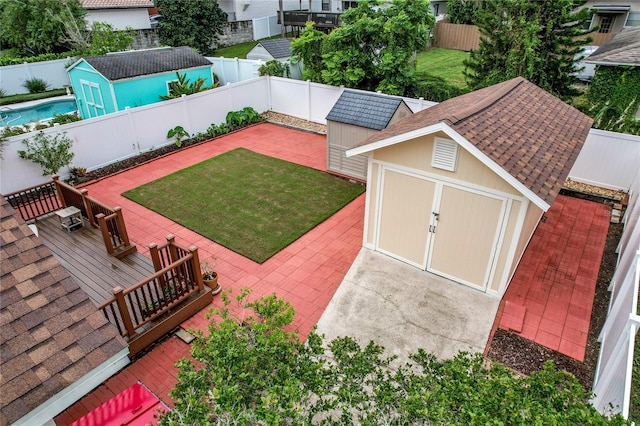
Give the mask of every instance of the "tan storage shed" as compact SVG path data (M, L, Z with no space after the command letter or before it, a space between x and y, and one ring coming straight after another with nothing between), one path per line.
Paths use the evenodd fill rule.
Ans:
M331 171L361 180L366 180L367 174L367 155L358 155L347 158L345 152L372 135L413 113L401 98L368 92L345 90L327 115L327 168Z
M538 222L558 194L588 134L593 120L521 77L452 99L417 113L377 133L345 153L347 157L368 155L368 181L363 243L365 247L378 251L425 270L488 293L503 294Z

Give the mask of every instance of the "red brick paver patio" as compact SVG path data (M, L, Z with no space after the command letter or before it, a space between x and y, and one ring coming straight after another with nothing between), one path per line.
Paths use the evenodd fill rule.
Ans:
M522 336L580 361L584 359L596 284L609 226L611 208L602 204L559 195L553 205L546 214L546 221L540 223L531 240L502 301L497 322L500 328L513 331Z
M275 293L292 303L296 310L294 325L304 338L317 322L356 256L362 244L362 237L365 195L360 197L263 264L259 265L183 227L122 197L122 192L238 147L243 147L260 153L325 171L325 136L290 129L270 124L261 124L145 164L88 186L89 193L108 204L122 206L130 237L143 253L150 242L162 242L167 234L173 233L179 243L199 246L201 260L218 257L217 269L223 288L251 287L256 295ZM596 280L608 227L610 209L603 205L560 196L546 215L548 219L538 227L503 299L496 322L500 328L519 329L522 336L578 359L583 359ZM172 365L182 357L188 357L190 346L173 335L55 418L58 425L68 424L140 380L166 403L172 405L167 392L176 384L177 371ZM202 312L183 323L183 327L204 330L207 323ZM220 306L220 299L216 296L212 306Z
M123 192L235 148L242 147L267 155L322 170L326 169L326 136L286 128L271 124L261 124L181 151L102 180L85 187L107 205L122 206L130 238L138 246L138 250L148 254L147 245L153 242L162 243L168 233L174 234L178 243L198 246L201 260L217 257L216 270L223 288L237 290L242 287L250 287L256 296L274 293L293 304L296 312L293 326L305 337L318 320L347 272L362 245L364 206L364 193L331 217L261 265L219 245L121 196ZM167 392L176 384L177 371L172 366L179 358L188 356L190 346L175 337L170 337L56 418L56 424L68 424L140 380L166 403L172 404ZM185 322L182 327L205 330L207 325L203 311ZM221 306L220 297L215 297L212 306Z

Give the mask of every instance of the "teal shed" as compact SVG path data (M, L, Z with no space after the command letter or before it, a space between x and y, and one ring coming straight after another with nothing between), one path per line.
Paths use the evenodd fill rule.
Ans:
M214 81L211 62L189 47L170 47L144 50L121 52L92 57L81 58L68 68L68 74L78 103L79 113L82 118L89 118L123 110L127 107L137 107L161 101L160 95L169 95L173 83L177 82L177 73L186 74L186 78L192 83L202 76L206 86L212 85Z

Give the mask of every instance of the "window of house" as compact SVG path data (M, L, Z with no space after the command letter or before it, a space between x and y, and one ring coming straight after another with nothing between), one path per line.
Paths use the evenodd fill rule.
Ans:
M602 15L600 21L600 28L598 32L601 33L609 33L612 31L613 25L615 21L615 16L613 15Z
M176 92L175 88L178 83L178 80L167 81L167 92L169 96L170 96L176 93Z
M354 8L358 7L358 1L343 1L343 10L346 10L350 8Z
M322 11L330 11L330 1L328 0L322 0Z
M625 25L625 27L635 27L640 26L640 12L629 12Z

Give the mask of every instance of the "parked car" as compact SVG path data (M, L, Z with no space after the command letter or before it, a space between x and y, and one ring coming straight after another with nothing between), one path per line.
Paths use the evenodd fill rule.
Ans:
M161 15L157 14L155 14L149 16L151 27L151 28L155 28L158 27L159 24L161 19Z
M586 59L600 47L598 46L583 46L581 52L575 56L576 66L578 70L576 77L583 81L590 81L593 77L595 73L595 65L586 63L583 61Z

